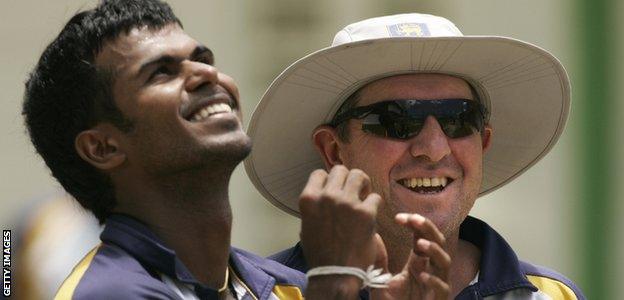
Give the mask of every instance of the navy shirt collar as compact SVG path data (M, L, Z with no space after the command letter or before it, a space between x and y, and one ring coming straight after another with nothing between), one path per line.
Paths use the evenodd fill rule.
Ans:
M236 269L237 273L253 293L255 295L260 299L268 299L276 282L276 280L253 263L247 255L241 250L233 248L230 257L230 262L233 268Z
M100 237L103 242L113 244L123 249L145 266L163 273L172 278L178 278L177 273L177 269L182 268L182 278L189 273L177 258L175 252L166 246L163 241L152 232L145 224L130 216L118 214L114 214L107 219L105 227Z
M538 290L534 285L530 283L521 269L519 261L516 255L512 249L500 235L484 222L475 218L468 216L462 224L460 228L460 239L465 240L473 244L481 250L481 256L480 269L478 281L475 285L468 287L461 292L457 298L460 299L471 294L477 293L482 297L503 293L514 289L525 288L534 291Z
M217 291L207 287L195 279L191 273L177 257L175 251L167 247L161 239L157 236L142 222L128 215L114 214L107 219L105 228L100 237L103 242L118 246L135 258L151 272L158 271L181 282L193 285L198 296L202 298L209 298L218 297ZM263 271L252 264L243 256L238 254L238 249L230 249L230 264L236 270L243 282L261 299L271 293L275 280Z

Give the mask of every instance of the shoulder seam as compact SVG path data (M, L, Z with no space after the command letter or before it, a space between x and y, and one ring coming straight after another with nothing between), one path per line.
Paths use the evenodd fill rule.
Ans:
M531 274L527 273L526 275L530 282L536 286L542 292L553 297L552 293L559 291L563 296L569 296L563 299L567 299L574 300L579 299L573 287L569 286L566 282L556 278L552 278L552 276L547 276L539 274ZM539 279L551 281L550 283L555 285L558 287L546 286L538 280L541 280ZM530 279L534 278L534 280Z
M63 282L59 288L54 298L55 300L59 299L72 299L74 293L84 275L91 265L91 263L100 248L102 244L101 243L94 248L74 267L72 271Z

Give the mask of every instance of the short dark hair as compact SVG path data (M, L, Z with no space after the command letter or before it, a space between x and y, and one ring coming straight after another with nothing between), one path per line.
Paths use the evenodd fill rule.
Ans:
M103 0L96 8L78 13L71 18L56 38L47 46L26 82L22 114L33 144L50 169L52 174L69 193L84 207L92 212L100 222L104 221L116 204L113 187L110 178L82 159L78 155L74 145L76 136L81 132L88 129L101 122L108 122L126 132L132 129L132 122L123 115L116 105L112 96L112 85L115 75L112 71L96 67L95 59L106 42L113 40L123 33L127 33L134 28L145 26L151 29L158 29L172 23L182 24L167 4L158 0Z

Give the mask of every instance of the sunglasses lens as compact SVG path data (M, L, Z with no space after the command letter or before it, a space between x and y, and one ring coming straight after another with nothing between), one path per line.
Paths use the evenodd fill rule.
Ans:
M442 129L447 136L451 138L459 138L468 136L472 134L477 130L475 126L468 121L457 118L439 118L438 121Z
M412 137L416 135L420 132L424 125L424 120L416 119L410 119L402 118L390 123L389 129L388 131L390 132L389 136L394 138L403 139L407 139Z
M419 134L423 127L428 116L433 116L437 120L446 136L450 138L461 138L482 131L484 124L482 111L473 100L459 99L448 99L444 100L396 100L377 103L372 105L356 108L342 115L335 124L342 122L350 118L362 119L362 131L379 136L400 139L408 139Z
M379 136L401 139L407 139L418 134L424 125L424 120L410 118L396 115L397 114L385 114L380 116L374 115L371 117L366 118L362 125L362 131Z
M362 130L367 133L379 136L386 137L390 137L389 132L388 134L389 131L384 125L380 124L363 124L362 126Z
M381 123L364 123L362 126L362 131L379 136L401 139L408 139L419 134L424 126L425 120L421 119L399 118L385 117ZM468 136L478 131L478 125L472 122L458 118L438 117L437 120L446 136L453 138L460 138Z

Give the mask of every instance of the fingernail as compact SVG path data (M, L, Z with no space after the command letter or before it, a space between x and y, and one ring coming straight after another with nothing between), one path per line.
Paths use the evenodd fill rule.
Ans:
M417 246L420 248L424 249L428 249L431 243L431 242L425 239L419 239L417 242Z
M418 224L422 224L425 220L426 219L422 216L418 214L411 214L410 219L412 221Z
M395 219L400 222L406 222L408 219L409 218L409 214L405 213L398 213L397 215L396 213Z
M428 273L422 272L419 275L420 279L424 281L427 281L429 279L430 275Z

